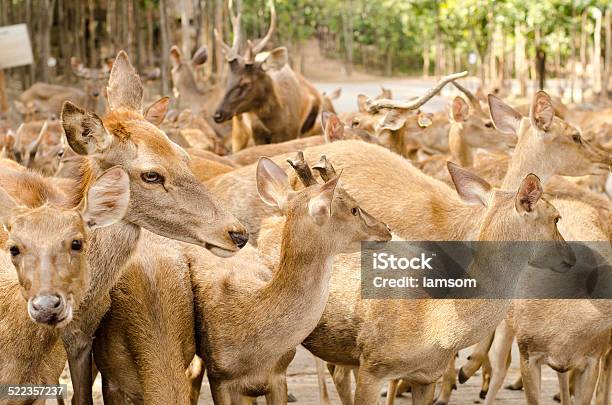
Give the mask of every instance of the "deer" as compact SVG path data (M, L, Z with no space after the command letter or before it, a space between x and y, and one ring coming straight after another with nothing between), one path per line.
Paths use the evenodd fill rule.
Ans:
M359 367L355 403L364 404L376 404L381 383L392 375L410 377L414 403L432 403L434 382L442 375L450 358L454 357L456 350L448 347L454 345L467 347L486 334L486 330L492 330L503 317L510 300L481 300L437 301L427 305L421 300L398 300L390 308L388 300L361 300L358 274L360 255L341 256L334 264L328 303L319 325L302 344L317 356L337 364ZM470 208L481 212L482 225L473 231L479 240L493 240L510 237L520 240L532 238L536 229L540 238L557 241L562 248L551 262L541 263L543 267L555 267L564 272L573 263L573 254L558 232L556 226L557 210L541 198L541 184L535 175L527 175L517 192L493 191L485 181L449 162L449 167L461 196L472 203ZM494 271L501 266L498 262L491 268L490 252L486 252L487 260L479 261L477 254L470 268L474 273ZM429 323L441 317L452 324L455 316L461 325L461 332L448 330L439 323L433 328ZM468 326L460 319L464 310L479 320ZM439 330L441 342L435 343L427 339L438 339L430 334L421 334L422 330ZM520 201L530 201L525 207L532 217L518 216L514 213L522 209ZM500 281L506 277L519 277L519 272L504 268L503 274L499 274ZM529 225L509 225L518 218L522 221L530 221ZM542 224L535 224L540 214L547 220ZM383 315L392 308L394 317ZM323 178L329 175L329 169L322 170ZM458 197L454 197L458 204L463 204ZM447 333L454 334L452 339L447 338ZM381 330L389 331L382 335Z
M204 46L195 51L190 61L183 57L181 50L175 44L170 51L170 60L172 64L171 76L173 84L173 89L175 97L187 105L191 114L191 124L201 128L206 134L209 130L213 130L218 138L225 139L229 136L231 129L228 124L220 123L215 122L212 118L212 113L216 105L223 95L221 86L210 84L211 83L200 84L197 79L194 70L199 66L203 65L208 60L208 49Z
M34 119L45 119L53 116L58 117L61 111L62 105L64 101L70 101L77 104L83 105L87 108L93 111L97 111L100 97L103 93L103 83L108 77L112 64L109 60L101 69L88 68L84 67L80 60L72 56L71 61L72 73L81 80L83 89L41 82L37 82L19 95L19 99L15 101L15 106L19 112L25 116L27 121Z
M125 403L128 399L134 403L159 404L197 404L203 374L201 360L195 356L196 351L193 295L190 278L191 261L185 251L188 247L143 230L141 240L133 258L127 266L118 282L111 291L111 307L99 326L94 339L94 360L102 376L102 390L105 404ZM197 251L190 254L198 255Z
M437 145L440 137L444 138L441 134L448 135L448 121L434 123L430 116L417 110L423 105L441 91L445 85L467 75L466 71L443 77L434 87L415 100L409 101L400 101L381 98L369 99L361 94L358 99L360 113L349 114L345 118L352 126L376 134L382 144L391 150L407 158L414 158L417 151L422 148L424 143L430 149L445 149L449 147L445 141L442 145Z
M109 291L120 278L122 270L136 248L142 228L162 236L196 245L223 257L231 256L247 244L248 236L243 226L228 212L222 208L214 197L195 177L189 166L189 156L183 149L169 140L166 135L145 118L142 98L143 90L139 77L124 51L120 51L113 64L107 88L109 111L103 119L94 113L67 102L63 106L61 120L69 147L81 158L74 177L78 184L74 193L75 206L82 201L92 180L108 167L120 166L128 173L130 184L130 202L125 216L119 223L92 232L91 249L92 253L88 258L90 269L90 285L83 297L74 320L63 329L62 338L66 349L74 390L73 403L91 404L92 339L99 324L110 305ZM158 117L158 109L150 107L146 111L155 111Z
M285 370L295 354L295 349L316 325L326 304L332 259L337 253L358 251L362 240L385 242L391 239L391 234L386 225L368 214L340 187L338 175L319 185L300 152L297 157L288 161L299 177L303 188L293 192L286 173L268 158L260 158L257 167L257 190L262 200L280 210L286 219L281 231L280 258L278 265L270 272L270 268L251 260L241 260L239 255L222 262L215 259L202 261L193 266L192 273L201 356L204 360L215 404L229 404L236 396L253 397L265 395L267 404L285 404L287 400ZM277 334L278 329L285 332L281 335Z
M219 33L215 32L215 38L224 51L229 67L229 72L225 93L213 116L216 123L223 123L240 114L248 113L253 124L251 130L255 145L281 142L301 137L317 131L316 125L322 102L322 97L318 90L301 75L293 71L288 64L288 50L284 47L276 48L268 52L262 52L269 42L276 28L276 14L274 2L270 0L271 23L267 34L256 44L248 43L244 54L240 55L241 37L240 13L234 15L230 7L230 12L234 37L231 47L225 43Z
M75 207L65 204L70 202L50 180L30 171L11 171L3 166L3 184L10 180L13 186L8 189L0 188L0 219L7 239L0 253L0 342L3 349L0 355L0 383L5 384L56 384L66 363L66 355L61 338L61 332L72 320L78 304L89 283L89 272L87 256L91 254L90 247L91 235L95 229L110 226L121 220L127 208L129 200L129 185L128 176L122 168L112 167L93 180L87 194L87 202Z

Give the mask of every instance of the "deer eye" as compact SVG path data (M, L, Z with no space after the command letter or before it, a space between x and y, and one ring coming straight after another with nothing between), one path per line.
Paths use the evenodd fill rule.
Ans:
M141 179L145 182L154 184L163 183L164 178L159 173L152 171L142 172Z
M359 211L359 208L357 207L355 207L351 209L351 212L353 216L357 216Z
M555 218L554 221L555 224L559 224L558 223L561 218L560 216L559 216Z
M14 257L18 256L20 254L20 250L17 246L13 245L14 246L11 246L9 250L11 255Z
M58 151L57 154L58 157L61 158L64 156L65 151L62 149Z
M577 144L581 144L582 142L580 134L575 134L573 135L572 136L572 140Z
M71 241L71 250L76 251L81 251L83 246L83 244L81 240L76 239Z
M493 128L493 123L489 121L484 124L486 128Z
M353 121L352 119L351 126L354 127L358 127L360 123L358 119L354 119Z

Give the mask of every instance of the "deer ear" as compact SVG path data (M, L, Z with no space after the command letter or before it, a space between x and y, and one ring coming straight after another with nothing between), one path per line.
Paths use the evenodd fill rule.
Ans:
M129 203L130 192L129 187L129 178L125 170L119 167L113 167L102 174L93 184L89 189L84 209L82 211L82 217L90 230L111 225L121 220L126 214Z
M456 96L452 102L451 115L452 119L456 122L462 122L466 121L469 115L469 106L462 97Z
M169 97L163 97L152 104L147 108L144 114L145 119L158 127L164 120L167 112L170 100Z
M357 97L358 108L359 112L367 112L367 103L368 97L362 94L359 94Z
M520 113L519 113L495 96L489 93L488 100L491 118L497 130L504 133L518 134L520 124L522 117Z
M78 107L67 100L63 105L62 109L61 118L62 125L68 142L73 151L81 155L89 155L97 152L101 152L108 148L112 142L112 137L105 129L101 119L95 113L87 111Z
M179 48L175 45L174 44L170 50L170 59L173 66L174 67L178 66L181 62L182 58L182 54Z
M397 131L404 126L408 115L411 113L409 110L391 109L386 114L379 122L379 129L385 129L393 131Z
M334 100L339 98L340 97L342 92L342 88L339 87L332 92L327 95L327 96L330 100Z
M200 65L205 64L208 59L208 50L206 46L201 46L203 47L198 48L192 57L192 63L197 66Z
M420 128L426 128L430 126L433 122L431 117L433 116L429 113L425 113L420 111L417 114L417 123Z
M288 60L288 53L286 47L279 47L269 52L267 56L262 62L262 68L264 71L275 70L279 70L283 68L287 64Z
M540 179L534 174L530 173L523 179L516 195L515 202L516 210L520 213L524 213L531 212L541 197L543 192L543 191Z
M327 112L322 112L322 120L324 128L324 138L326 143L330 143L344 138L344 126L340 120L335 114Z
M335 190L338 183L339 177L337 176L328 181L324 184L319 186L318 192L312 196L308 204L309 214L318 225L322 225L332 216L332 206Z
M451 162L447 162L447 167L458 194L464 201L470 204L480 204L484 206L488 206L491 194L491 187L489 183L475 174Z
M551 98L545 91L538 91L535 95L530 110L530 120L532 125L536 127L541 131L547 132L550 129L555 113Z
M270 159L266 157L259 158L256 172L257 190L259 195L263 202L270 206L284 210L287 202L287 198L290 188L287 174L275 163Z
M85 73L85 69L81 61L76 57L71 57L70 60L72 70L75 75L80 77L81 75L82 77Z
M142 113L143 103L143 88L139 76L130 62L126 51L120 51L116 58L111 71L107 89L108 99L110 110L116 110L120 108L124 108Z

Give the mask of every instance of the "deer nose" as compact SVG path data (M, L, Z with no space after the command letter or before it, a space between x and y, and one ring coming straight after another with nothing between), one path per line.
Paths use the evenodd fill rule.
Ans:
M224 115L222 111L217 110L214 114L213 118L216 123L222 123L224 119Z
M98 97L100 95L99 91L95 90L97 91L93 91L92 93L93 97Z
M240 248L243 248L247 243L249 239L249 234L245 232L241 232L231 231L229 233L230 237L235 244Z
M52 325L58 322L61 315L64 311L64 301L60 295L56 294L42 294L30 299L29 314L35 322L48 324Z

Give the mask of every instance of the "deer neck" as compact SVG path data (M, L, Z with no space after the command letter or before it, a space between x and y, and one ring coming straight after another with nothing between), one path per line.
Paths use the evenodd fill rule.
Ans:
M305 242L303 232L297 232L292 228L290 223L286 223L283 230L283 238L280 251L280 261L274 272L272 279L258 294L253 307L260 308L273 325L264 326L264 335L270 335L262 340L275 351L286 352L300 344L316 326L325 307L329 293L329 282L334 252L325 244L315 242L313 238ZM285 331L281 337L277 336L279 330Z
M449 148L452 161L464 167L469 167L473 166L473 155L471 147L467 145L463 138L462 133L464 130L464 124L457 123L453 123L449 131Z
M102 294L106 294L118 280L121 275L121 270L128 261L136 247L140 237L140 227L132 223L122 220L110 226L94 230L90 236L87 259L90 275L90 284L81 301L82 306L96 299ZM101 175L103 170L96 164L88 159L83 159L80 167L78 179L79 186L73 198L73 202L77 205L81 203L93 181Z
M282 111L282 107L277 93L277 89L273 79L268 76L264 80L265 86L253 102L253 111L266 128L276 127L279 116L279 111Z
M547 182L555 173L554 166L554 162L540 147L541 143L535 139L538 135L533 133L534 130L530 127L524 128L528 125L523 121L519 136L519 140L512 155L507 172L502 183L502 189L514 189L518 188L522 180L527 174L532 173L538 176L543 183Z

